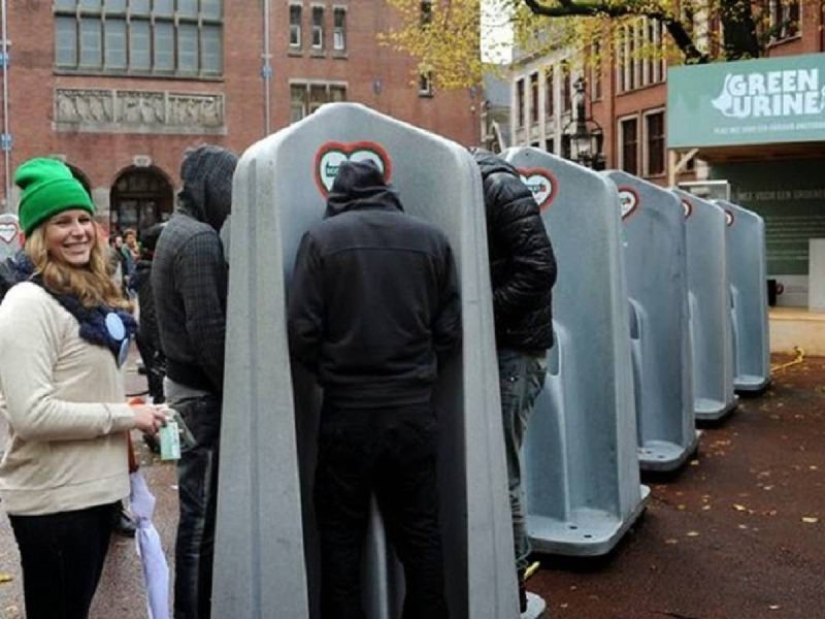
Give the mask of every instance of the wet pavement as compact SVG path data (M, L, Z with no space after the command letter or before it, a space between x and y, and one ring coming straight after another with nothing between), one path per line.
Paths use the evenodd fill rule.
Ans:
M539 556L542 566L527 585L547 600L549 618L602 619L772 619L825 617L825 491L825 358L810 358L776 373L772 387L761 398L741 399L739 409L719 425L705 426L696 458L674 475L645 478L653 493L646 512L609 557L577 560ZM115 538L90 619L146 619L139 566L132 540ZM174 466L155 459L140 440L136 440L143 470L159 503L155 520L171 562L177 514ZM21 584L15 542L0 504L0 574L9 573L13 580L0 586L0 619L23 618ZM131 369L127 387L139 391L143 379ZM791 360L787 357L774 356L774 364Z

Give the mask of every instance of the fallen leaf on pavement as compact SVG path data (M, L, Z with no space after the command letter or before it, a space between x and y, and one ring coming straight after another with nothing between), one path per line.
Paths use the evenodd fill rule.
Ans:
M810 524L817 523L819 522L819 519L815 517L802 517L802 522Z
M13 576L10 574L4 573L0 573L0 584L2 584L10 582L13 580Z

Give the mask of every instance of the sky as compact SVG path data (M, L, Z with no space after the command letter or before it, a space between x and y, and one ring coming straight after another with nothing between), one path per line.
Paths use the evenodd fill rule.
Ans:
M495 64L509 64L512 59L512 53L513 33L509 17L511 9L505 0L481 0L482 11L481 20L481 55L483 61Z

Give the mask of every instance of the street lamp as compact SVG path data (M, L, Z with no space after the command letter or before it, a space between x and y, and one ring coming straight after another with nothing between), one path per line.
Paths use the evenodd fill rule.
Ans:
M571 98L574 110L574 116L565 126L562 137L562 144L564 157L575 161L584 166L597 170L604 169L605 163L602 151L604 136L601 126L594 120L586 115L586 105L585 82L580 76L574 83L574 92Z

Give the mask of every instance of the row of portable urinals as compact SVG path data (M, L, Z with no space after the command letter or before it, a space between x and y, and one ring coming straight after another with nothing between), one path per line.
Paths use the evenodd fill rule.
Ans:
M340 161L372 158L397 190L407 212L439 226L450 238L459 268L464 334L461 354L441 369L435 397L440 426L439 491L450 616L459 619L512 619L519 617L501 417L483 199L479 172L471 155L462 146L354 103L324 105L313 115L258 142L244 152L235 175L231 229L227 236L230 267L225 395L214 584L213 616L238 618L279 617L295 619L318 617L318 546L311 498L320 393L311 378L290 361L285 325L285 306L296 249L304 231L323 216L326 197ZM552 298L556 344L549 351L545 386L530 420L525 452L528 528L534 551L587 557L608 553L642 512L650 490L641 483L640 470L677 471L697 450L696 420L721 419L736 406L736 391L759 392L769 384L764 227L760 217L734 204L710 202L676 190L666 190L620 171L598 173L536 149L519 147L503 154L520 172L539 205L557 257L558 277ZM397 618L403 596L403 574L383 533L380 515L373 510L364 564L365 606L369 619ZM543 610L531 601L530 618Z
M481 179L473 157L460 145L353 103L325 105L311 116L256 143L243 154L235 176L229 252L230 282L226 375L213 616L317 618L318 548L311 497L320 391L299 366L290 363L284 309L295 255L303 231L324 216L325 200L340 162L371 158L397 190L407 212L439 226L450 239L459 269L464 331L462 354L442 368L434 399L440 423L439 479L447 593L451 616L460 619L514 619L518 610ZM502 154L520 171L538 203L558 259L558 279L552 295L556 343L550 351L545 386L531 419L525 447L528 530L535 551L583 556L609 553L643 510L650 490L641 484L640 469L677 470L697 449L696 419L721 419L736 406L735 390L759 392L769 384L764 228L760 217L734 204L709 202L683 192L666 190L622 172L598 173L536 149L522 148ZM375 509L365 554L365 606L370 619L399 617L404 581ZM527 616L540 616L539 604Z

